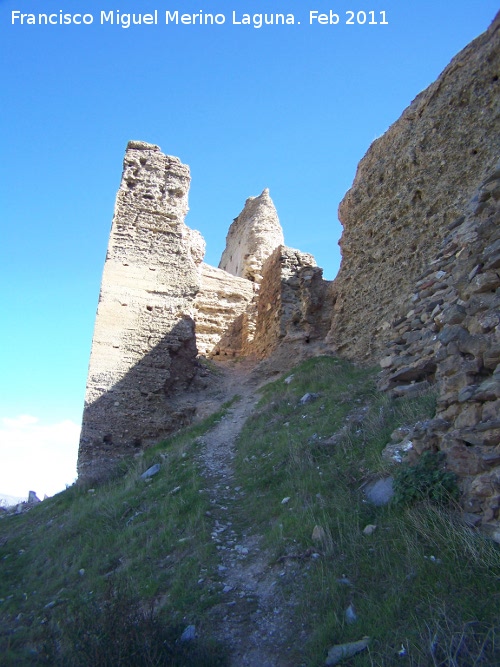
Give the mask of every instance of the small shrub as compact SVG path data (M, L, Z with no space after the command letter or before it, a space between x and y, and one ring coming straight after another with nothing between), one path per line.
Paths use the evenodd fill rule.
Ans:
M444 456L442 452L436 453L427 451L423 453L416 465L401 468L394 476L394 502L398 505L407 505L424 500L429 500L441 504L445 504L459 497L459 491L455 474L444 469Z

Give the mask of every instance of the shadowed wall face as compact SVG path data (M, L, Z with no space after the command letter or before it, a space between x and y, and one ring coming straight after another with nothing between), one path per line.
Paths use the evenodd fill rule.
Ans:
M90 360L78 464L79 477L97 476L100 466L124 455L132 449L173 430L182 424L184 418L168 405L167 395L186 385L193 376L197 351L194 332L194 300L200 285L200 265L204 252L204 242L199 233L191 230L184 224L190 179L189 169L176 158L163 155L158 147L140 142L130 142L125 155L122 179L118 194L103 274ZM172 421L173 412L178 416Z

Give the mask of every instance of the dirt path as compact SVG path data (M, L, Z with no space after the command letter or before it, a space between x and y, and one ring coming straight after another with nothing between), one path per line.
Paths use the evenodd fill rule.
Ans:
M270 564L270 556L262 549L260 536L249 532L241 532L238 528L238 517L239 505L245 494L245 489L235 484L233 462L235 455L235 441L249 415L254 411L258 398L258 379L251 373L253 365L247 362L233 363L217 364L224 377L225 401L236 395L240 396L223 419L201 438L202 449L200 457L211 505L210 517L213 521L212 538L220 555L217 574L222 584L222 602L213 609L213 618L218 628L217 637L231 647L231 667L297 667L298 662L292 660L287 640L290 621L287 611L289 604L279 593L280 566Z

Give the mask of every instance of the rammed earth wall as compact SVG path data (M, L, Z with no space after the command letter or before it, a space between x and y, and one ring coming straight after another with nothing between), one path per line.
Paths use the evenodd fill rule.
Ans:
M457 55L434 83L419 95L382 137L373 143L359 165L353 185L340 205L339 216L344 228L341 240L342 262L335 284L336 301L329 338L329 345L340 354L354 360L376 360L389 337L391 321L404 314L405 305L415 282L436 255L451 223L459 217L479 184L493 168L500 154L500 14L488 30Z
M90 360L78 462L79 478L90 479L104 477L119 459L157 441L191 421L196 416L196 401L184 391L199 388L203 372L197 360L198 355L239 355L249 352L256 330L258 286L262 278L262 265L284 237L277 214L267 189L258 197L248 199L242 212L231 226L222 263L235 274L203 264L205 244L200 234L188 228L183 221L188 210L189 168L177 158L164 155L156 145L130 141L126 151L103 274Z
M435 83L417 97L394 125L372 145L358 167L354 184L340 205L339 213L344 226L341 269L333 284L335 303L328 343L337 353L357 361L380 361L383 371L380 387L396 397L411 395L434 386L438 393L437 416L431 421L415 425L410 435L414 457L429 449L446 453L447 467L458 475L464 508L471 523L480 524L500 542L500 238L499 234L500 164L500 13L487 31L454 58Z
M199 265L203 257L204 243L200 235L189 229L184 223L190 179L189 169L176 158L163 155L158 147L140 142L130 142L125 155L122 179L118 193L102 280L89 367L78 462L79 477L98 477L119 458L161 437L191 419L193 408L187 405L173 410L169 408L168 395L191 383L195 370L196 347L194 325L194 301L200 286Z

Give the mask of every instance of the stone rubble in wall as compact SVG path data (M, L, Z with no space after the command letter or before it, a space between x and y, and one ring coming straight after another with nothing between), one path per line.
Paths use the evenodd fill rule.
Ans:
M470 203L464 215L451 224L438 254L418 281L406 315L392 322L393 336L380 363L382 370L378 386L395 397L412 396L435 386L438 394L436 418L416 424L408 437L417 455L426 450L439 450L446 453L448 469L457 474L463 493L463 506L470 524L482 526L491 535L500 542L500 214L500 162L483 182Z

